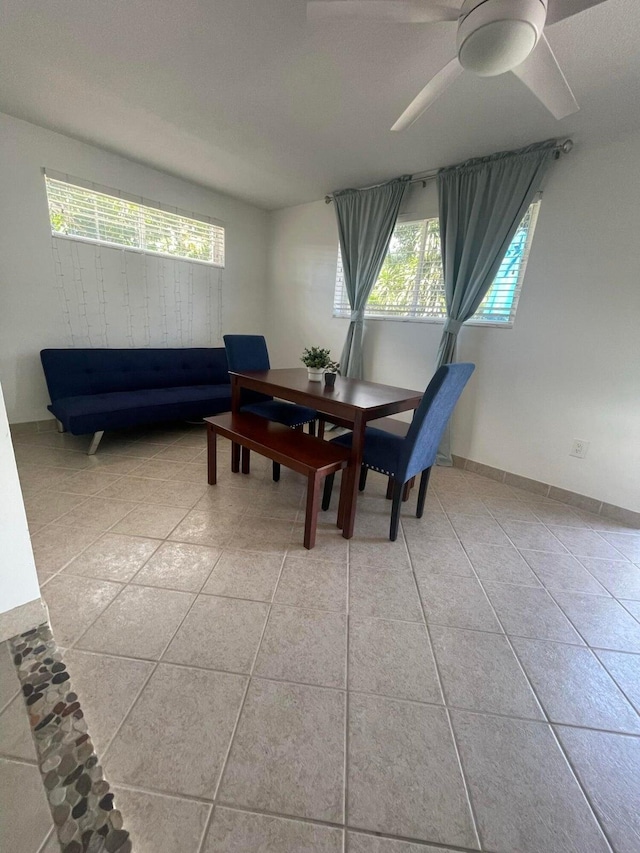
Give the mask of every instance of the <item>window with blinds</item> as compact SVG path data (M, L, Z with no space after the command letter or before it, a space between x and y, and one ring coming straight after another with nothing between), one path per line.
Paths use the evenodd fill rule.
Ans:
M367 303L366 316L372 318L394 318L408 320L443 322L446 318L444 287L438 218L416 221L401 222L396 225L385 261ZM470 323L510 326L514 320L540 204L539 200L531 205L523 218L502 262L494 281ZM349 317L351 312L345 287L340 250L339 249L334 304L334 317Z
M225 229L220 225L177 214L52 178L46 174L45 178L52 234L118 247L205 263L218 267L225 267Z

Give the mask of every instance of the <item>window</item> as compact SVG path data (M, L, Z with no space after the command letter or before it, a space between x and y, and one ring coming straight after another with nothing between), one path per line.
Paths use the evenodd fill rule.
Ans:
M437 322L446 320L445 299L438 218L418 221L399 222L395 227L386 258L376 283L367 301L366 316L372 318L393 318ZM487 293L473 318L472 323L509 326L513 323L535 226L540 202L534 202L528 209L519 226L491 287ZM334 316L349 317L351 312L344 283L341 255L339 250L334 303Z
M155 254L197 261L220 267L224 267L225 231L223 226L177 214L53 178L45 176L52 234Z

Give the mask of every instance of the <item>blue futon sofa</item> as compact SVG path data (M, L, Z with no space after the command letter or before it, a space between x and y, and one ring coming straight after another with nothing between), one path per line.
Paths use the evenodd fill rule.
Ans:
M51 400L49 407L63 429L75 435L95 433L88 453L95 453L104 430L114 430L163 421L198 419L231 409L231 392L225 348L140 349L45 349L41 351L41 360Z

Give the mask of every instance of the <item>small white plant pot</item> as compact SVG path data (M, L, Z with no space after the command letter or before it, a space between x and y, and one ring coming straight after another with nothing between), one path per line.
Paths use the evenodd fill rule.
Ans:
M317 369L311 368L307 368L308 372L308 377L309 381L316 382L321 382L323 378L324 372L324 368Z

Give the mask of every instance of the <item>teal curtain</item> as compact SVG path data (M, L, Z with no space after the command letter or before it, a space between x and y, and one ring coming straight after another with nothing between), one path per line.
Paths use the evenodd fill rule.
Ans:
M506 152L472 160L440 171L437 176L440 229L447 317L437 356L437 366L455 361L457 335L464 322L473 316L493 281L520 222L539 189L549 166L556 153L557 140L548 140L516 151ZM438 455L438 464L451 465L449 432L447 428Z
M404 176L379 186L363 190L348 189L333 194L337 221L345 286L351 309L350 324L340 362L342 375L361 379L363 375L362 346L365 308L370 293L376 281L385 258L401 204L410 176Z

